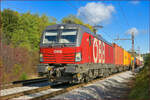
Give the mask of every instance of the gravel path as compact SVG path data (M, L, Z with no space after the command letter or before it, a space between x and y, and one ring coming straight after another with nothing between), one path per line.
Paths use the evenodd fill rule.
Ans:
M2 90L0 90L0 96L4 96L7 95L21 92L34 89L41 87L50 85L50 83L48 82L44 82L46 83L40 83L27 86L20 87L16 87Z
M17 98L13 98L12 100L27 100L32 99L36 97L39 97L46 94L53 93L51 92L62 90L60 89L50 89L36 93L28 95L21 96Z
M128 72L124 72L110 77L100 81L96 82L92 84L90 84L84 87L73 90L67 93L65 93L61 95L51 98L52 99L70 99L74 100L79 99L77 100L82 99L98 99L100 100L119 99L125 95L129 90L127 83L133 76L134 78L134 76L131 71L126 71Z

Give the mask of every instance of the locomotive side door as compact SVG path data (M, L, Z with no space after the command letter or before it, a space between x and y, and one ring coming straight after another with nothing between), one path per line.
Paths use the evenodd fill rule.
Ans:
M92 56L93 58L92 51L92 38L90 34L89 37L89 44L88 49L89 55L88 53L89 58L88 56L89 60L89 63L92 63Z

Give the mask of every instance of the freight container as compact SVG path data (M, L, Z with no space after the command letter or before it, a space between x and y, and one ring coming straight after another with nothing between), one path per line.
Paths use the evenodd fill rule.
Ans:
M113 64L113 55L114 57L113 50L113 46L111 44L105 43L105 63L108 64Z
M134 64L135 64L134 59L133 55L132 57L131 55L131 65Z
M127 66L128 66L128 59L129 61L128 57L128 53L125 49L124 52L124 65Z
M128 53L128 66L131 65L131 55L132 54Z
M123 65L124 57L124 52L123 51L124 49L120 47L120 64Z
M124 52L123 48L122 48L116 44L114 43L113 42L114 52L114 64L117 65L123 65L124 54L123 50Z
M136 59L136 63L137 67L140 66L140 61L137 57Z

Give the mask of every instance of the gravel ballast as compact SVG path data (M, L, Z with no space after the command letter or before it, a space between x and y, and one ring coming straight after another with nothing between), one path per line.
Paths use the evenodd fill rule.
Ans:
M119 99L123 97L129 90L129 88L127 82L129 82L132 77L134 77L133 73L130 71L125 71L127 72L123 72L116 75L114 75L103 80L98 81L94 83L87 85L87 86L76 89L73 90L67 93L62 94L52 98L50 99L76 99L74 100L79 99L97 99L102 100L115 99Z

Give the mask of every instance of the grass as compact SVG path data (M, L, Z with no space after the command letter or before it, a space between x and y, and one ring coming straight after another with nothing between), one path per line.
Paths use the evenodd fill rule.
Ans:
M149 71L150 71L149 67L150 63L149 59L146 61L144 62L146 62L143 69L137 74L135 80L133 88L132 87L130 94L129 92L128 98L132 100L150 100L150 94L149 96L150 90L150 85L149 87L150 79L150 75ZM150 57L149 55L148 59Z

